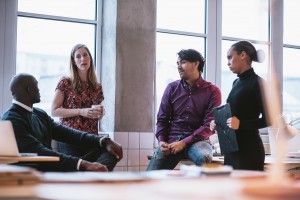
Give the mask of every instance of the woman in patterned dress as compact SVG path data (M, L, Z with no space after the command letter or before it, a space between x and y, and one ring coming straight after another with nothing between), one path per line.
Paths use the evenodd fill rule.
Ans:
M59 117L62 124L75 129L87 132L91 134L98 134L98 121L104 116L104 109L98 109L92 108L92 105L100 105L104 98L101 84L97 82L93 60L89 50L84 44L77 44L72 49L70 57L70 76L61 78L57 85L54 98L52 105L52 117ZM67 154L78 156L82 155L87 150L81 147L58 142L58 150Z

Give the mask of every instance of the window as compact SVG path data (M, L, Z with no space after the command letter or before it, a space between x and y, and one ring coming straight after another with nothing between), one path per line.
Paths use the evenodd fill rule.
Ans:
M35 105L45 110L50 114L50 109L56 85L61 77L65 75L69 75L69 58L72 47L79 43L86 44L90 49L95 62L96 36L95 37L97 22L95 18L96 14L96 0L85 1L79 0L74 1L66 0L65 1L53 0L42 1L36 0L19 0L18 5L17 51L16 73L26 72L35 76L38 81L41 95L41 103Z
M223 103L225 103L232 86L233 81L238 77L234 74L228 69L227 62L227 52L231 45L236 42L240 40L246 40L251 41L257 50L260 49L264 51L265 57L264 61L261 63L253 62L252 66L257 74L266 79L267 79L269 62L268 60L269 54L269 28L268 23L269 19L268 8L268 0L222 0L222 36L221 71L221 83L222 99Z
M205 27L205 0L189 0L185 1L179 0L157 0L157 28L162 29L181 31L196 33L204 33Z
M222 35L227 37L242 38L250 40L264 41L268 41L269 26L268 25L269 20L268 15L268 0L222 0Z
M300 93L299 89L300 81L300 73L298 69L300 68L299 60L300 56L300 51L299 49L291 48L284 48L283 55L283 113L286 114L290 115L293 119L298 118L300 117Z
M19 0L18 3L18 11L20 12L24 12L40 14L45 15L59 16L75 18L95 20L96 16L96 4L95 0L62 0L64 1L58 0L43 0L43 3L38 0Z
M288 115L294 120L300 117L300 93L299 89L300 81L300 73L298 69L300 68L299 60L300 56L300 41L299 36L300 32L300 28L297 24L296 20L300 18L300 13L298 12L299 2L296 0L289 0L284 2L284 30L283 41L284 45L283 52L283 66L282 70L283 78L283 113Z
M258 74L267 80L269 64L269 50L270 46L269 37L269 0L223 0L221 3L222 7L222 16L218 18L219 13L217 12L215 7L211 8L208 1L177 1L157 0L157 44L156 73L156 104L158 109L163 91L168 83L179 78L177 71L176 60L176 53L183 48L194 48L204 54L204 58L208 55L220 63L220 73L218 70L219 66L204 66L209 68L216 67L215 73L220 75L221 81L219 86L222 92L222 100L224 104L232 87L232 83L237 77L228 68L226 54L230 46L237 41L242 40L247 40L252 42L256 48L264 51L265 57L263 63L253 63L253 67ZM208 16L214 13L216 17L214 23L219 26L218 20L221 19L222 23L220 27L215 31L221 30L222 43L218 43L217 38L213 38L216 47L221 49L220 53L214 52L207 52L207 38L211 36L206 34L207 27L206 23ZM218 80L211 80L214 85ZM220 1L216 1L217 7Z
M284 34L283 36L284 44L287 44L300 46L300 36L299 38L300 32L300 28L298 24L298 20L300 15L299 10L299 1L295 0L285 0L284 3L284 18L283 16L284 24Z
M158 110L162 96L167 84L180 78L177 69L177 53L182 49L192 48L197 50L205 57L205 6L205 0L189 0L185 1L179 0L157 0L157 20L156 67L156 111Z

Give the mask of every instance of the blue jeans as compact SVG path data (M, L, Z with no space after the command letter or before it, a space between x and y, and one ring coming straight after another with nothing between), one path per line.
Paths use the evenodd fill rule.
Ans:
M61 142L57 142L57 148L60 153L65 153L63 154L74 156L90 162L98 162L103 165L107 167L109 171L112 171L115 166L116 166L117 162L117 160L114 155L110 153L104 148L98 147L100 148L94 148L80 147L73 145L68 144Z
M163 155L160 148L157 148L153 155L153 156L147 168L147 171L165 169L174 169L181 159L186 158L187 158L194 162L197 166L201 166L204 163L210 163L212 160L212 148L211 144L207 141L200 141L186 147L185 149L180 152L176 154Z

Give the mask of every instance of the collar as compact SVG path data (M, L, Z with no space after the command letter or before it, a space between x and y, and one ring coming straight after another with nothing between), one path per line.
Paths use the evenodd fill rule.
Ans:
M192 87L190 88L194 87L198 87L199 88L202 84L204 80L201 75L200 75L196 82L191 86L189 86L189 84L183 79L182 78L182 82L184 86L185 87Z
M30 107L14 99L13 98L12 103L13 103L18 105L30 112L33 112L33 108Z
M241 74L240 74L237 76L241 79L244 79L254 74L255 74L254 70L255 69L251 68L247 70Z

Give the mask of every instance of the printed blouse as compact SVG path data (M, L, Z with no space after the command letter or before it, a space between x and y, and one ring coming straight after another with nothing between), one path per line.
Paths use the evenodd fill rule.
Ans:
M59 82L56 88L62 91L64 95L64 98L62 106L63 108L70 109L91 108L92 105L96 105L101 103L104 99L104 97L101 84L98 82L96 90L91 87L88 82L82 82L82 89L79 91L73 89L70 78L64 76ZM60 118L60 123L69 127L79 130L94 134L98 134L97 124L99 119L93 119L77 115L79 116L64 118Z

